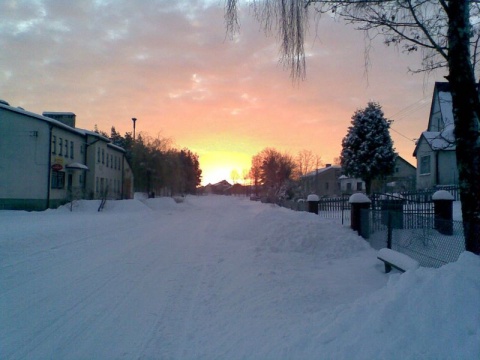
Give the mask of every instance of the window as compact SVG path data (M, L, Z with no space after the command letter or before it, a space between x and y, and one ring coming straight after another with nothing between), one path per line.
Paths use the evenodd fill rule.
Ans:
M65 141L65 157L67 157L68 159L69 155L69 142L66 138Z
M56 137L54 134L52 137L52 154L56 154Z
M104 149L101 149L102 160L102 164L105 164L105 154Z
M347 191L351 191L352 189L352 182L351 184L350 182L346 184L346 189Z
M362 182L357 182L357 191L362 191Z
M58 142L59 148L59 150L58 155L62 156L63 152L63 139L61 138L59 138L59 144Z
M70 143L70 158L73 159L74 157L74 143L72 140Z
M53 171L52 170L51 184L51 188L54 189L63 189L65 185L65 172Z
M325 185L325 190L327 190L328 192L329 188L329 182L326 182Z
M430 174L431 171L430 166L430 155L426 155L428 156L422 156L420 160L420 173L421 175Z
M97 151L97 162L100 163L100 149L98 146Z
M84 147L81 143L80 148L80 153L83 154L84 152Z
M106 157L106 167L109 167L109 155L107 152Z

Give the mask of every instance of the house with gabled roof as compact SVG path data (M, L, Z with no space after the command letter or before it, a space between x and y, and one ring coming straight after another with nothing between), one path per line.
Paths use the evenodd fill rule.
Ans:
M413 155L417 160L416 185L417 189L426 189L441 185L458 185L458 174L455 149L456 150L454 131L455 127L454 123L452 105L452 98L449 84L445 82L436 82L434 89L427 130L422 133L417 141Z
M310 172L300 178L303 195L315 194L321 197L328 197L337 196L341 194L340 182L339 179L342 174L342 168L338 165L327 164L324 168L320 168Z

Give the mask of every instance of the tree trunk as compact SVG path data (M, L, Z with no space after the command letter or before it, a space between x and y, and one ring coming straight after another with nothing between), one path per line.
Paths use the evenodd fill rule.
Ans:
M466 250L480 255L480 147L478 142L479 134L480 103L478 90L471 61L469 45L470 28L469 15L469 0L449 0L448 5L449 27L448 32L449 48L448 55L449 74L448 78L450 85L452 96L453 112L455 123L456 151L457 163L459 173L460 191Z
M370 178L366 178L364 179L365 183L366 191L366 195L370 196L371 195L371 191L372 179Z

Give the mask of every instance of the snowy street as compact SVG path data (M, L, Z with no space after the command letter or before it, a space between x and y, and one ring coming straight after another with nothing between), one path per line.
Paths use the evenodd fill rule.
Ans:
M98 201L80 201L71 212L67 207L41 212L0 211L0 359L198 359L413 358L477 358L480 353L480 279L480 260L472 254L463 254L458 262L439 269L421 269L403 274L383 272L383 266L367 243L348 228L313 215L232 197L188 197L179 205L169 198L107 202L104 212L97 213Z

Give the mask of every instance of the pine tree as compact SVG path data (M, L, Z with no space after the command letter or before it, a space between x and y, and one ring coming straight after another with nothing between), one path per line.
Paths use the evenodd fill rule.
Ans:
M390 121L386 119L380 105L374 102L369 102L366 108L357 110L352 117L351 125L346 136L342 139L342 150L340 158L343 169L347 175L360 178L365 181L367 194L370 194L372 180L385 176L392 175L394 168L394 163L396 155L393 147L393 143L389 133Z

